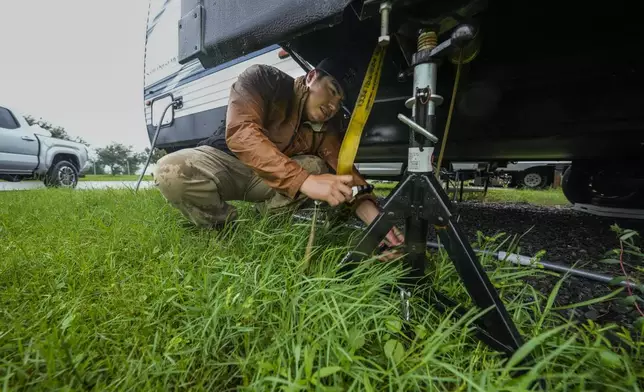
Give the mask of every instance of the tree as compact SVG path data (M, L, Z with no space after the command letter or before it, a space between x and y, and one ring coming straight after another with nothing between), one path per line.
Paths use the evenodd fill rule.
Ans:
M114 175L128 172L128 165L130 174L135 173L140 165L145 161L146 157L141 153L134 153L131 146L126 146L120 143L114 142L103 148L97 148L96 153L98 157L97 161L97 165L102 165L110 167L112 175Z
M155 164L161 158L166 155L167 155L166 151L162 149L155 148L151 158L150 161L151 164ZM147 158L147 157L150 152L150 148L146 147L144 150L145 158L144 156L144 163Z
M134 153L130 156L129 156L127 160L127 165L128 163L129 167L130 174L134 174L145 162L147 158L147 154L141 152L139 153Z
M88 169L87 168L87 173L91 174L102 175L106 174L105 167L99 159L90 159L90 165Z
M37 123L38 122L34 117L30 115L29 115L24 116L24 117L28 124L31 126Z
M48 122L41 119L37 120L31 115L26 115L24 117L28 124L31 126L35 124L39 125L42 128L52 133L52 137L64 140L80 143L85 145L89 147L91 145L80 137L76 137L72 138L66 131L64 127L56 126Z

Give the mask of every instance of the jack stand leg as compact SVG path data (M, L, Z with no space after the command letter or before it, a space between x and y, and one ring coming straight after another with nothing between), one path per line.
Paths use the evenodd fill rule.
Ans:
M437 233L464 284L465 288L475 304L481 309L491 308L482 318L483 322L480 326L487 331L491 339L486 339L488 344L510 355L524 343L512 320L500 299L496 290L480 264L477 257L455 219L451 213L451 206L446 195L441 195L442 191L439 184L432 175L424 178L428 183L430 190L428 197L433 205L431 209L437 213L435 228Z
M341 271L346 272L351 269L365 257L371 254L394 224L394 220L406 218L406 249L405 266L410 271L402 282L404 287L425 284L426 244L429 223L433 223L440 239L454 264L466 290L479 309L489 309L478 324L480 338L492 347L509 355L518 349L523 343L519 333L473 250L451 213L451 204L447 195L433 175L411 173L394 191L377 218L371 223L355 247L341 262ZM400 293L403 304L403 316L406 321L410 321L409 301L410 292L403 288ZM441 309L454 306L454 302L438 292L432 291L438 302L430 300Z

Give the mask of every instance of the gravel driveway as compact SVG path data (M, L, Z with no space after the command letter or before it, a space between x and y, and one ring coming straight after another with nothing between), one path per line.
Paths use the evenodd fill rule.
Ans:
M457 206L462 228L471 241L475 241L477 229L488 236L501 232L511 235L523 236L520 242L520 254L532 256L542 249L547 252L542 259L570 266L576 263L575 268L615 276L622 276L619 264L607 264L597 262L605 257L605 252L621 247L616 234L610 230L611 225L617 224L621 227L638 230L640 234L644 234L644 220L624 220L595 216L565 207L542 207L524 204L511 204L466 202ZM557 301L561 304L576 303L605 295L615 290L601 283L573 276L568 278L561 287ZM633 306L621 306L615 300L607 304L594 305L584 308L580 316L590 318L601 322L614 321L628 324L640 316ZM529 279L529 283L544 293L550 293L559 278ZM626 271L640 281L644 283L644 274L635 274L631 271Z

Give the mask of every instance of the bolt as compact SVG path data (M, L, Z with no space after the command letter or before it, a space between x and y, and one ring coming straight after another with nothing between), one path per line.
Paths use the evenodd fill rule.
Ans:
M193 13L193 17L196 18L197 18L197 13Z
M390 36L388 35L384 36L380 36L378 39L378 45L385 46L389 44L390 42Z
M392 7L390 2L384 2L380 4L381 24L381 31L380 36L378 40L378 44L382 46L388 45L390 41L389 30L389 15Z
M403 71L398 74L398 81L402 82L406 80L406 75L404 71Z
M391 211L386 214L390 217L394 217L394 215L395 215L393 211Z

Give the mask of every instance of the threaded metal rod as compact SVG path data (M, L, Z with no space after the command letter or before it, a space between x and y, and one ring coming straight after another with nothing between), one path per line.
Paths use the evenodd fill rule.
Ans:
M432 31L425 31L420 33L418 38L417 49L419 51L429 49L433 49L437 46L438 40L436 32Z

